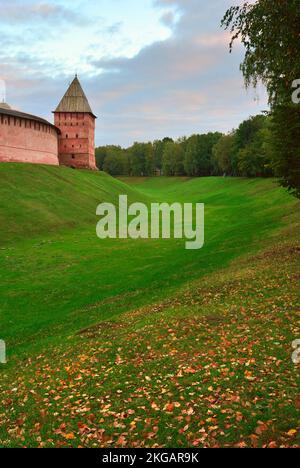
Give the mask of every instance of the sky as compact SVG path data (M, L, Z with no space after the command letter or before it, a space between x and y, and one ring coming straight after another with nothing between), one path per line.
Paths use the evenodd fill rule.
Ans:
M243 47L237 43L233 53L229 54L229 33L220 28L220 22L226 9L233 4L240 4L241 0L13 0L0 0L0 26L1 36L0 59L0 100L4 98L13 108L37 115L53 121L52 113L77 72L94 113L98 116L96 138L96 145L116 144L129 147L134 141L150 141L167 136L174 138L212 131L228 132L237 127L241 121L268 108L265 90L245 89L239 66L243 58Z

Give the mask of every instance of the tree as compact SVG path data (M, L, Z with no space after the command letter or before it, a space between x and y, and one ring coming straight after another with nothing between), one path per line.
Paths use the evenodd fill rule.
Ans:
M159 172L161 176L163 164L163 156L164 150L166 146L168 143L172 143L174 142L172 138L166 137L162 140L158 140L154 141L153 145L154 161L155 170L159 171Z
M270 138L270 118L264 115L257 115L248 119L241 123L235 134L232 157L232 164L234 173L246 177L255 177L268 176L272 175L271 165L270 148L269 142Z
M274 117L274 124L273 131L275 143L275 156L274 165L277 175L281 177L281 183L296 195L300 197L300 170L299 166L300 150L300 138L295 136L295 131L298 127L299 121L299 110L296 104L292 104L291 98L292 94L292 85L295 80L300 78L300 36L299 31L300 17L299 0L258 0L254 3L245 2L242 6L231 7L226 13L222 21L222 26L232 31L232 39L230 45L231 50L235 40L240 39L246 50L245 57L241 67L245 80L246 86L256 85L260 79L265 85L269 95L269 99ZM287 144L291 145L287 150Z
M211 133L199 135L192 135L184 144L186 148L185 152L184 167L187 175L192 176L208 176L213 174L214 165L213 164L213 148L223 134L216 132L215 133Z
M144 176L146 172L146 157L144 149L144 144L142 143L137 143L136 141L132 147L128 149L130 161L131 169L131 175L136 176Z
M273 155L273 164L275 175L280 178L282 186L287 187L290 192L297 197L300 198L300 105L277 106L273 113L272 141L274 154Z
M266 116L262 115L257 115L251 117L240 124L238 129L235 135L235 145L238 149L244 148L253 142L256 136L258 131L264 127L266 119Z
M95 149L95 153L96 163L97 167L101 170L103 170L103 166L105 159L107 155L107 147L99 147Z
M177 176L181 176L185 175L184 164L184 149L181 143L177 142L178 143L174 143L174 154L173 158L174 164L174 175Z
M146 144L144 149L145 153L145 175L149 176L153 176L155 173L155 168L154 151L152 143L147 143L149 144Z
M110 153L106 158L104 163L103 170L109 174L115 176L119 175L123 175L123 166L121 162L119 157L114 154Z
M198 174L201 176L208 176L213 175L214 166L213 163L213 149L216 144L222 136L222 134L218 132L214 133L210 132L206 134L199 135L198 140Z
M103 165L103 170L113 176L120 175L127 175L128 169L127 153L119 146L108 146L104 149L106 149L106 156Z
M188 176L197 176L198 174L198 136L196 135L192 135L188 140L186 147L184 162L184 167L185 171Z
M183 162L184 158L184 154L183 149L179 143L169 142L165 144L163 156L163 172L165 176L177 176L184 175L184 166Z
M159 140L155 140L153 144L153 153L154 163L155 169L159 171L160 175L161 174L162 168L162 161L164 149L164 145L163 141Z
M265 145L265 130L260 130L257 135L255 140L244 148L239 151L238 160L238 169L241 175L245 177L262 177L271 176L273 173L270 163L266 156Z
M246 2L241 6L231 7L226 13L222 21L222 26L231 29L232 35L230 46L231 51L236 39L240 39L246 50L245 57L241 67L247 86L252 85L256 86L261 79L267 88L271 104L276 104L284 102L291 102L291 87L294 80L300 77L300 40L299 31L300 17L299 0L257 0L253 3Z
M233 154L233 149L235 141L235 136L233 133L228 135L223 135L219 140L213 147L213 160L215 167L215 171L220 174L234 175L233 174L232 160Z

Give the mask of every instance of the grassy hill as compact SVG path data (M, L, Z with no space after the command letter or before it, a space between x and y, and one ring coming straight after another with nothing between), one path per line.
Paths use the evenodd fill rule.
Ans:
M132 202L136 200L136 191L105 174L88 171L77 171L62 167L56 167L39 165L9 164L0 164L0 246L20 240L36 237L45 234L63 232L69 229L80 228L96 221L95 213L97 205L102 202L117 203L119 193L128 194L128 199Z
M295 426L297 422L297 400L296 368L290 360L291 342L296 338L297 268L299 203L271 180L208 178L203 179L167 178L117 180L101 173L37 166L1 164L0 169L0 337L7 341L9 364L0 368L2 404L0 411L0 445L83 446L130 446L134 445L185 446L295 444ZM128 194L130 201L157 201L204 202L206 206L206 243L201 251L187 251L180 240L99 240L95 233L97 204L103 201L116 202L119 194Z

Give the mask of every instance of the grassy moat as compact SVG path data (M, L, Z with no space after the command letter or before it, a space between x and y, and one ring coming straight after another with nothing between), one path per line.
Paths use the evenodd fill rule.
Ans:
M299 201L290 196L271 179L207 178L125 178L118 180L101 173L42 166L2 164L0 168L0 338L7 342L8 364L0 366L0 446L61 447L290 447L299 445L299 368L291 361L292 341L299 337ZM197 251L184 250L185 240L99 240L96 235L96 206L103 201L117 203L119 194L127 194L129 200L149 203L153 201L205 203L205 247Z

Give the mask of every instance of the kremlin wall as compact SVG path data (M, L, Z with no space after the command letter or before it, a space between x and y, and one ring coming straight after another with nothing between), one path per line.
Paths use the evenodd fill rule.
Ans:
M75 168L83 168L96 170L95 155L95 125L96 117L93 113L79 81L76 76L54 113L54 125L39 117L14 110L7 103L0 103L0 162L12 162L57 165L63 165Z

